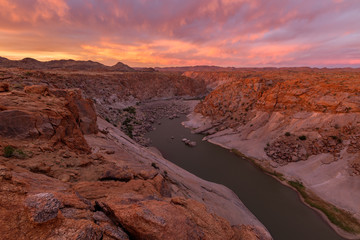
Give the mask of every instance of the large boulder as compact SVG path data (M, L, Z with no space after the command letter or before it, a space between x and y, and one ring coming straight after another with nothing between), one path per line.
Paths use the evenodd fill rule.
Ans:
M30 210L31 220L35 222L36 223L43 223L51 220L57 217L59 210L61 206L61 202L51 193L40 193L28 197L26 200L26 205L29 209Z
M25 88L25 92L14 91L9 93L0 93L0 101L3 109L0 113L0 136L7 138L29 139L28 138L50 139L54 146L65 142L68 147L88 151L89 148L82 134L97 133L96 114L92 102L83 98L79 90L55 90L49 91L46 86L32 86Z

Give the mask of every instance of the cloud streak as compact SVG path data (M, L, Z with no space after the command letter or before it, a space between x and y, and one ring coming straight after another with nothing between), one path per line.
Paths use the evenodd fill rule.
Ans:
M200 0L194 1L184 0L29 0L0 0L0 55L11 58L32 57L43 59L61 58L91 59L100 61L106 64L112 64L118 61L122 61L133 66L168 66L191 65L252 66L360 66L360 27L360 2L356 0L321 0L317 1L307 0L302 1L292 0Z

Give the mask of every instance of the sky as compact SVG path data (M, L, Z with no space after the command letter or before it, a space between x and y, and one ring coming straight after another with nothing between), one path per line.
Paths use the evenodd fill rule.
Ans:
M30 57L40 60L67 59L100 61L108 66L120 61L133 67L179 66L209 65L243 67L272 67L295 66L328 67L360 67L360 0L206 0L0 0L0 56L15 59Z

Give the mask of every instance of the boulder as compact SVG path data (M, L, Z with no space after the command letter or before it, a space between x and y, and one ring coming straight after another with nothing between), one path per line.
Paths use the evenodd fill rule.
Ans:
M36 94L38 94L46 96L49 94L49 90L47 86L43 85L34 85L32 86L26 86L24 89L25 93Z
M29 208L30 212L31 219L36 223L43 223L51 220L57 217L58 216L58 212L62 204L61 203L52 193L40 193L27 197L25 201L26 206Z
M0 85L0 92L8 92L9 90L9 84L4 82L1 82Z

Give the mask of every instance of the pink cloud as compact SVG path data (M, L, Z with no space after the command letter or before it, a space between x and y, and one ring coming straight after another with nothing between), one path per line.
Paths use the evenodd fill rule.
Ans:
M108 64L121 60L134 66L177 65L187 65L206 64L228 66L290 66L309 65L318 66L359 65L360 53L359 30L360 15L358 11L360 4L358 0L334 1L322 0L317 1L307 0L302 1L292 0L200 0L196 1L184 0L122 0L90 0L0 0L0 54L15 58L30 56L53 58L64 56L80 59L97 59Z

